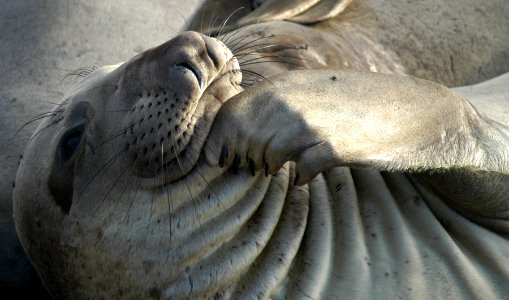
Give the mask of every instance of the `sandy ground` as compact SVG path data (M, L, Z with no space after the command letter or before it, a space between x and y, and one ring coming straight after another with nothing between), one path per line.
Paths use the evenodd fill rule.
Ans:
M62 81L66 74L83 67L119 63L146 49L157 45L176 35L183 27L185 22L196 8L201 0L152 0L148 1L120 0L91 0L87 1L69 0L0 0L0 183L0 294L2 299L6 299L7 293L15 293L18 299L24 294L42 293L41 286L37 277L25 255L16 235L12 218L12 188L19 159L25 145L38 122L33 123L16 133L24 124L39 114L49 111L55 102L59 101L65 91L76 82L76 78L69 78Z

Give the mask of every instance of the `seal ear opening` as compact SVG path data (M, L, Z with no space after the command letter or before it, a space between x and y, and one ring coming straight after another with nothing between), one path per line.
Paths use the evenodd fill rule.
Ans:
M59 205L64 213L68 214L72 203L74 187L74 176L77 159L76 154L81 146L86 124L83 122L65 132L62 136L59 142L57 151L55 151L55 155L50 176L48 180L49 189L57 205Z

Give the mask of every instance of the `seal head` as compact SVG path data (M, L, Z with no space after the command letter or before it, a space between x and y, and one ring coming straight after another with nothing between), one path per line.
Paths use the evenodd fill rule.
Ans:
M225 101L242 90L240 86L242 76L237 60L223 43L218 40L193 32L186 32L157 47L143 52L126 63L100 68L72 89L40 125L28 144L17 175L17 188L14 194L14 215L18 232L28 254L52 295L57 298L88 295L90 286L97 286L97 296L112 295L144 298L150 295L148 282L145 289L132 289L133 285L146 284L138 282L141 265L130 271L129 262L138 261L149 271L160 272L160 268L171 268L163 263L155 270L150 266L155 259L153 250L161 246L161 236L149 242L148 232L141 235L142 239L133 238L133 233L145 230L154 224L168 225L168 208L163 209L159 203L171 203L165 190L170 183L180 183L174 193L184 190L186 176L200 161L202 148L216 113ZM130 245L113 255L120 241ZM151 209L139 215L135 214L138 206ZM119 286L107 286L114 276ZM159 276L159 285L169 280L164 276ZM133 248L145 248L150 250L134 253ZM180 270L168 273L169 278ZM88 274L98 274L93 279ZM172 264L169 258L165 264ZM179 201L171 201L177 206Z

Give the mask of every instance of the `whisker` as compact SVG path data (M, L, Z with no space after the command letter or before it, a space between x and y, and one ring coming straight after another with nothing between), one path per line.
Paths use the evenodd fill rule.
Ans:
M260 46L261 46L260 48L256 48L256 49L250 52L239 53L235 56L238 58L241 58L248 55L255 53L259 53L260 50L268 49L269 48L279 47L282 45L272 44L255 44L257 45L253 45L247 48L245 48L239 51L243 51L253 47ZM261 53L260 54L261 56Z
M127 216L128 218L129 213L132 208L134 201L135 200L138 193L141 189L142 182L142 178L139 178L139 183L135 193L134 194L132 199L122 221L122 223L127 223Z
M273 85L273 84L269 79L258 73L253 71L247 70L243 69L245 70L242 70L243 74L245 73L250 76L256 77L260 79L262 79L262 81L266 80L267 81Z
M26 126L29 124L41 119L48 117L64 112L64 109L62 108L55 110L58 107L62 107L70 103L66 100L56 104L52 111L50 111L38 114L28 121L17 130L15 135ZM40 101L38 102L42 102L44 101ZM50 103L53 104L55 103Z
M187 18L179 11L177 9L176 13L177 12L178 15L179 13L179 16L183 19L186 26L186 28L190 28ZM174 30L177 35L178 33L178 32Z
M184 177L184 181L187 188L193 204L193 207L195 211L196 217L199 223L199 225L200 229L202 225L199 216L198 211L196 207L196 203L191 191L191 190L187 181L187 174L184 173L182 166L178 157L178 155L176 152L176 150L174 150L175 156L177 163L178 164L182 174Z
M200 33L203 33L203 27L204 15L207 7L206 4L203 8L202 13L200 25Z
M299 64L286 61L270 60L266 61L254 62L247 64L242 65L244 66L253 65L265 63L280 63L293 66L302 68L306 69L310 69L308 67ZM244 70L243 71L244 73Z
M33 100L36 102L46 103L49 104L56 105L60 104L58 102L54 102L42 100ZM57 94L56 92L55 94Z
M234 14L243 9L244 9L244 7L240 7L238 8L231 13L230 14L226 19L222 25L217 36L221 36L222 32L225 27L227 23Z
M301 57L293 56L287 55L289 56L275 55L265 55L261 56L253 58L247 60L243 60L239 59L239 65L240 65L253 61L265 58L273 58L290 59L299 60L309 62L314 62L311 60L305 59ZM242 57L245 58L246 56Z
M236 38L231 42L235 43L230 46L229 44L229 48L232 49L236 47L240 44L246 39L252 36L254 36L266 29L264 28L260 28L255 31L245 35L242 35ZM251 41L253 42L260 41L260 40L268 38L269 37L260 37L255 40ZM243 30L247 27L245 27L240 30L241 31Z
M152 212L153 210L153 205L155 196L155 192L156 188L152 189L152 195L150 204L149 217L146 230L148 231L153 214ZM156 177L154 177L153 180L153 184L155 187L156 183Z
M97 212L104 202L115 186L124 175L127 170L130 166L128 165L121 173L120 175L114 182L98 205L94 211L93 215L96 215L97 213ZM123 189L122 194L124 191ZM121 197L120 198L121 200Z
M62 84L64 80L71 76L75 76L79 78L84 78L88 76L100 67L96 64L92 65L94 66L88 67L83 67L75 70L70 73L66 74L62 79L60 83L61 84Z
M213 27L215 26L215 22L216 22L218 16L216 15L212 15L210 20L209 23L209 27L207 31L208 32L210 33L211 32ZM211 34L209 35L212 37L215 35Z
M80 198L92 182L106 167L110 167L117 159L117 158L121 156L121 154L125 154L127 151L126 147L125 147L120 150L120 151L113 155L113 157L106 162L89 180L83 189L79 194Z
M115 133L104 141L99 144L98 146L92 147L92 152L90 153L95 153L96 151L97 150L109 142L116 138L121 136L126 133L127 129L132 126L131 124L129 127L126 127ZM88 154L84 156L86 157L90 154Z
M247 38L256 34L264 30L263 28L258 29L255 31L251 33L246 35L242 35L233 39L234 36L242 32L248 28L246 27L242 27L242 28L235 30L232 35L225 43L225 45L229 48L231 48L231 46L235 46L239 44L239 43ZM228 43L233 42L236 44L231 45Z
M173 211L170 198L171 197L168 188L169 190L169 184L165 186L168 208L169 224L170 232L169 241L168 254L166 258L167 261L169 258L169 254L172 247L172 227L173 229L172 222L172 211ZM166 172L169 172L168 167L163 165L162 171L163 175L162 180L164 184L164 173L163 168L166 168Z
M249 47L246 46L257 46L260 44L254 44L260 41L269 38L267 37L260 37L253 40L240 45L241 46L237 46L244 40L238 41L236 45L232 46L231 51L235 54L239 52L240 51L244 50ZM248 36L244 37L247 38Z
M25 150L27 149L35 137L39 135L41 133L45 131L54 125L60 122L60 120L58 120L53 122L41 129L33 135L30 138L26 145Z
M46 118L55 116L56 115L63 110L59 111L53 111L40 114L28 121L24 124L17 130L12 138L15 138L20 131L27 126L35 122Z
M139 183L139 184L137 189L130 204L125 216L123 222L127 222L127 218L131 209L137 194L141 189L142 181L141 177ZM152 159L154 154L153 150L147 164L144 170L149 170L152 163ZM134 166L136 163L138 159L138 157L136 157ZM132 222L131 225L132 227Z

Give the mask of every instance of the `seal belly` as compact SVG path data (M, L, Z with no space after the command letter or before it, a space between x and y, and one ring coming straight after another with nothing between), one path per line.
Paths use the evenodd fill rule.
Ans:
M504 239L474 223L453 211L415 177L399 173L387 173L369 169L334 168L310 183L310 215L303 242L282 294L291 293L291 299L309 297L359 299L390 299L475 298L496 298L496 294L507 293L507 286L502 283L509 273L502 262L507 260L509 250L504 251ZM291 274L301 274L297 278Z

